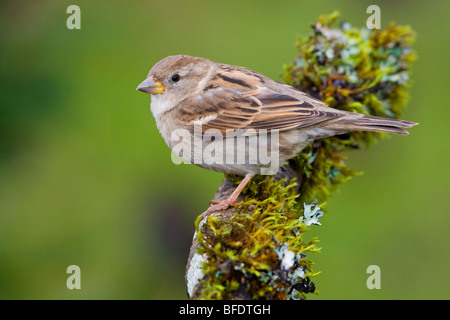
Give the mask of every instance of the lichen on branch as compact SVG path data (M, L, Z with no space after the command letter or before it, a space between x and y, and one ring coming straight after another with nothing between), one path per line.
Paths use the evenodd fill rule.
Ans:
M283 81L315 97L333 108L377 116L396 118L400 117L407 102L411 65L416 56L411 47L416 36L409 26L400 26L390 23L385 30L370 30L366 28L358 29L343 21L338 28L332 28L340 16L339 11L328 15L320 16L317 23L312 24L313 31L306 37L299 38L296 44L300 55L292 63L284 67ZM317 198L325 202L335 186L347 181L358 173L354 170L349 168L345 162L346 157L344 152L361 148L361 146L369 146L374 142L389 135L384 133L363 131L353 131L346 134L319 140L305 148L297 157L291 160L291 164L303 173L300 201L309 202Z
M198 243L197 253L206 257L205 261L202 267L204 274L211 275L202 281L202 298L211 299L229 299L236 298L233 293L245 293L245 299L261 299L269 296L273 299L304 298L304 292L292 289L293 285L300 283L304 280L315 275L310 261L306 259L305 253L320 251L315 245L317 238L305 242L302 238L303 234L310 228L299 213L298 203L296 199L298 195L295 190L296 183L292 181L288 184L285 179L276 181L269 177L261 177L245 191L245 199L229 217L217 216L212 215L205 220L198 219L196 239Z

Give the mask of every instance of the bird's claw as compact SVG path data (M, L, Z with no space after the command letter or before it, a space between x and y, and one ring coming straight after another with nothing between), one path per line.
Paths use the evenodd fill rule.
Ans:
M202 219L203 219L208 216L212 213L219 211L225 210L230 207L234 207L236 204L236 199L227 199L221 201L215 200L211 200L210 202L210 206L205 212L201 214Z

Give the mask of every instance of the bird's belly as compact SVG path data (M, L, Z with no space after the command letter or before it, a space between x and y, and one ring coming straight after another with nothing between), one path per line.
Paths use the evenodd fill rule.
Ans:
M176 142L170 141L169 145L174 153L186 163L191 163L208 169L225 173L230 173L240 175L244 175L249 173L256 174L275 174L280 165L279 143L279 139L270 135L240 135L222 136L219 131L214 134L208 135L204 134L201 138L196 136L176 137Z
M294 157L316 138L324 136L331 135L331 131L325 132L317 127L317 132L309 130L292 130L280 132L249 134L237 131L231 134L225 135L219 131L210 133L197 133L184 129L171 122L162 122L166 124L170 123L170 128L159 128L161 132L171 132L170 136L164 136L165 141L172 150L172 160L179 163L181 159L185 163L193 164L211 170L239 175L251 174L274 175L283 163Z

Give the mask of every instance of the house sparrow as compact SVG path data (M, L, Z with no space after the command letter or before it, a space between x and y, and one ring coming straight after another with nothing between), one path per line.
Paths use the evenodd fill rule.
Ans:
M229 198L209 207L203 216L235 205L239 194L255 174L259 174L266 169L265 173L274 174L280 165L297 155L303 148L316 139L332 136L355 130L394 133L404 135L409 133L401 128L409 128L417 124L413 122L372 116L334 109L327 106L322 102L291 86L274 81L263 75L246 68L213 62L205 58L183 55L167 56L155 64L137 90L151 94L151 109L160 133L170 148L183 159L198 166L225 173L231 173L245 177ZM262 140L267 149L270 163L257 156L261 151ZM216 148L211 152L212 143L222 146L222 150ZM235 143L239 137L243 138L241 145Z

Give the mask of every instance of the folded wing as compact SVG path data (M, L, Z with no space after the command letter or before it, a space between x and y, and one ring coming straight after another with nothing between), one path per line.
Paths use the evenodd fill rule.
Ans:
M264 86L264 82L259 75L247 69L240 69L222 70L211 83L216 84L207 86L204 91L185 102L181 113L185 121L192 123L201 121L203 131L210 129L217 129L221 131L242 129L247 130L253 129L280 130L280 131L311 126L324 122L334 120L342 115L340 111L328 108L319 101L302 94L300 99L298 92L291 89L298 94L293 95L277 92Z

